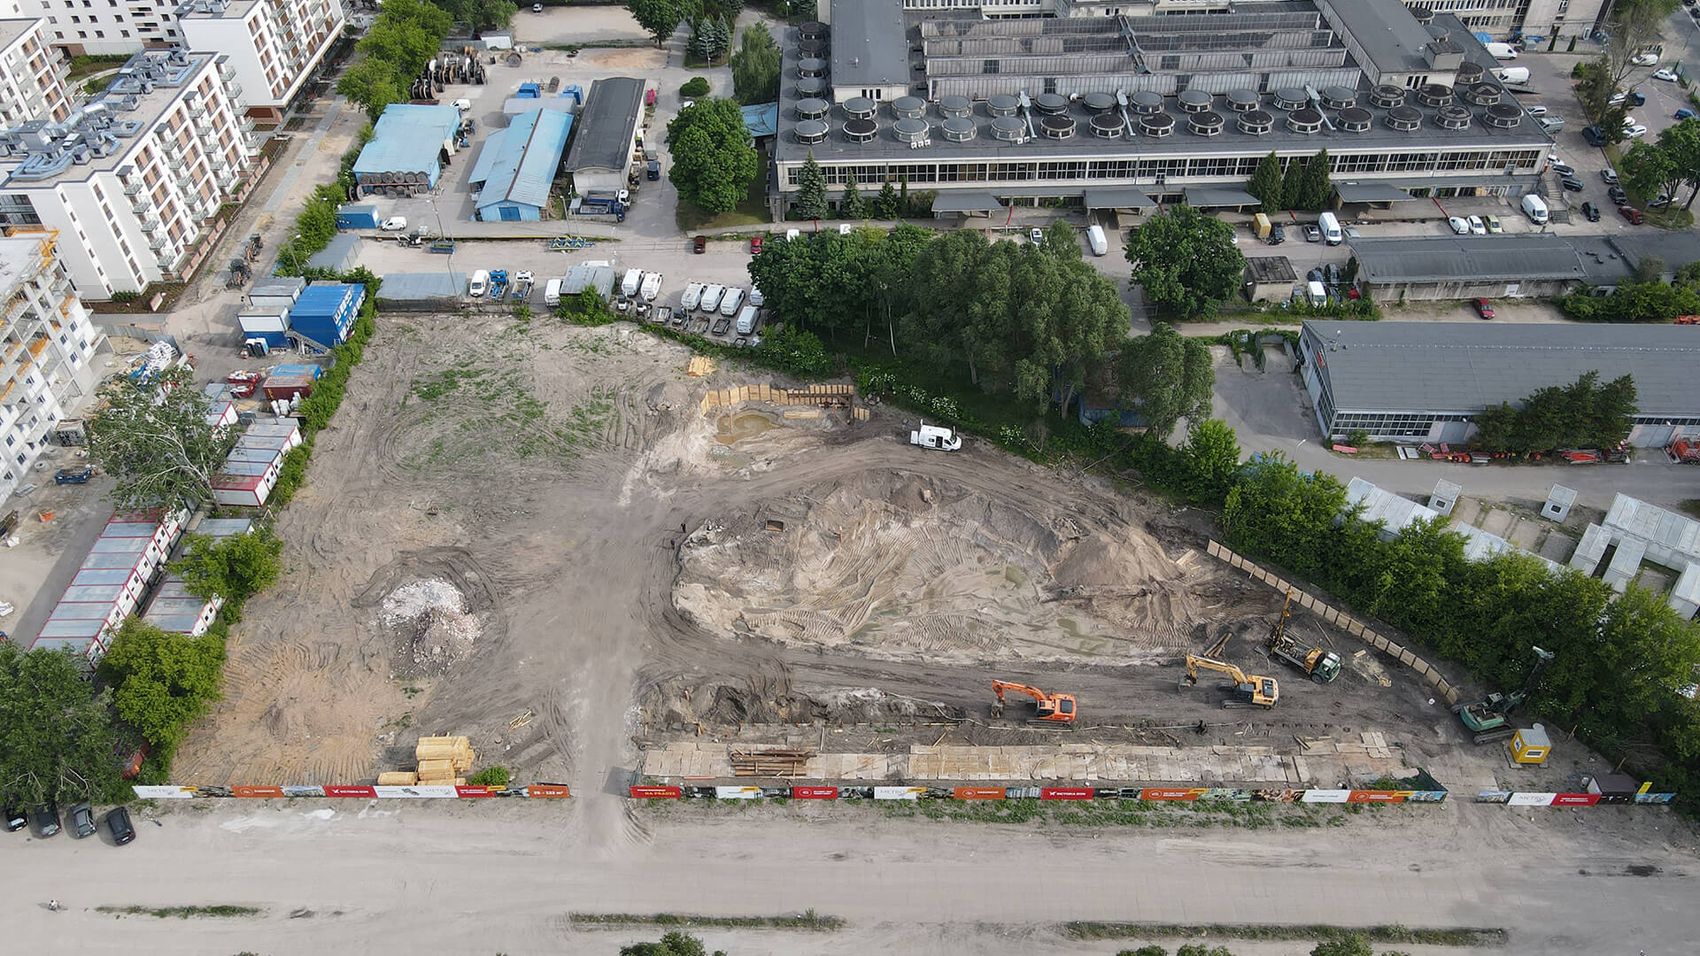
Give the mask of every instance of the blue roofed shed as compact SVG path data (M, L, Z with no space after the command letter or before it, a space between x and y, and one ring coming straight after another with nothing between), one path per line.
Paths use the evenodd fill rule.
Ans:
M436 187L441 170L441 155L444 151L453 152L461 122L460 112L452 106L438 105L393 104L385 109L374 128L373 139L364 146L355 162L353 172L364 196L388 186L407 185Z
M744 123L753 140L776 135L779 116L779 105L777 101L770 103L742 106L741 110Z
M535 221L541 219L573 124L573 114L561 111L536 109L514 116L510 126L489 135L471 174L470 183L480 189L476 202L477 218L484 221Z

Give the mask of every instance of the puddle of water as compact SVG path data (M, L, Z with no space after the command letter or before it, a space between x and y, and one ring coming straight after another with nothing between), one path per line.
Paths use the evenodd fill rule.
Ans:
M716 439L718 443L729 446L764 433L778 426L769 417L761 413L753 412L747 412L723 418L719 421Z

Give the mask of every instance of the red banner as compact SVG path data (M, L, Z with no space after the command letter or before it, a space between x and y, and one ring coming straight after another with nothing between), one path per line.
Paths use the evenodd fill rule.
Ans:
M1001 800L1006 799L1006 790L1001 787L956 787L953 792L954 798L960 800Z
M525 787L526 793L529 798L567 798L571 796L570 789L567 785L555 784L535 784Z
M456 785L455 789L457 797L464 798L494 798L498 792L497 788L485 786Z
M375 798L376 792L373 786L344 786L324 785L324 796L342 798L347 797L358 798L362 797Z
M243 798L259 798L284 797L283 789L278 786L232 786L231 791L232 796Z
M1554 795L1551 806L1592 806L1598 804L1603 794L1587 793L1559 793Z
M634 785L629 787L629 797L637 799L678 799L682 797L682 789L676 786Z
M1198 799L1205 792L1203 788L1145 788L1140 791L1140 799L1150 801L1189 801Z
M838 798L838 788L834 786L793 786L790 791L791 799L833 800Z
M1347 803L1401 803L1405 801L1407 793L1398 791L1363 790L1353 790L1348 793Z
M1042 787L1040 793L1040 800L1092 800L1094 796L1093 788L1075 787Z

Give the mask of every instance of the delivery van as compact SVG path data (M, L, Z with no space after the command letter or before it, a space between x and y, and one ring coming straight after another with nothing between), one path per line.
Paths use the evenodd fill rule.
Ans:
M1521 200L1521 208L1530 221L1538 225L1543 225L1549 222L1549 210L1542 198L1533 194L1525 194Z
M1101 225L1091 224L1086 232L1089 245L1094 255L1103 257L1108 251L1108 245L1106 235Z
M756 307L751 305L745 305L739 313L735 325L736 335L749 335L754 332L758 311Z
M552 307L558 305L561 297L561 291L564 279L560 278L552 278L547 281L544 294L544 305Z
M704 290L704 284L693 282L688 284L682 297L680 305L682 310L689 312L696 310Z
M711 284L704 288L701 294L699 304L702 311L712 313L718 309L722 298L726 291L724 286L717 284Z
M1327 245L1337 245L1343 242L1343 233L1334 212L1322 212L1318 218L1318 227Z
M1512 60L1518 57L1518 50L1509 44L1501 42L1489 42L1484 45L1487 51L1497 60Z
M1493 75L1503 83L1509 85L1519 85L1528 83L1530 76L1530 71L1523 67L1510 67L1492 70Z
M725 292L719 311L722 316L729 317L735 316L743 302L744 291L738 287L730 287Z
M468 296L475 299L484 297L488 293L489 281L489 274L487 270L480 269L474 272L469 281Z
M628 298L636 296L639 290L642 280L642 272L638 269L629 269L624 274L621 286L621 295Z

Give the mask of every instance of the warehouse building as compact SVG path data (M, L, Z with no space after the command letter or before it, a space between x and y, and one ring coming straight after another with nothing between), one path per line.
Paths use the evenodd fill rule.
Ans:
M872 190L889 181L937 195L936 208L990 209L991 204L1087 203L1088 190L1136 189L1148 202L1120 197L1105 212L1208 198L1217 206L1239 205L1257 164L1272 151L1285 163L1328 151L1336 181L1394 187L1412 196L1519 195L1534 189L1551 140L1490 72L1498 64L1456 16L1436 15L1425 25L1397 0L1240 0L1233 4L1101 5L1059 0L1029 15L997 3L965 4L897 0L831 0L825 20L788 30L782 40L777 214L795 198L802 168L812 154L834 194L848 181ZM1191 186L1232 191L1187 196Z
M1631 374L1637 387L1639 409L1630 438L1632 445L1663 447L1681 435L1700 433L1700 389L1694 388L1694 369L1700 366L1700 337L1689 327L1662 325L1515 324L1420 322L1364 322L1325 320L1305 320L1299 341L1300 374L1323 435L1336 441L1361 428L1377 441L1467 442L1474 434L1473 416L1490 406L1519 402L1542 387L1567 385L1592 370L1604 381Z
M437 186L443 168L460 145L461 115L453 105L425 105L397 103L385 108L373 129L373 137L362 149L352 167L360 196L381 195L395 197L423 194Z
M580 195L615 192L626 187L643 109L644 80L627 77L608 77L592 82L587 102L577 115L576 129L566 161L566 169L573 175L574 188Z
M1570 240L1548 232L1478 236L1419 236L1349 240L1358 262L1357 283L1364 293L1377 301L1455 300L1478 297L1559 297L1587 283L1590 277Z
M510 126L489 134L468 181L478 192L475 202L476 218L482 221L538 221L549 206L550 194L573 124L574 114L565 111L534 109L513 117Z

